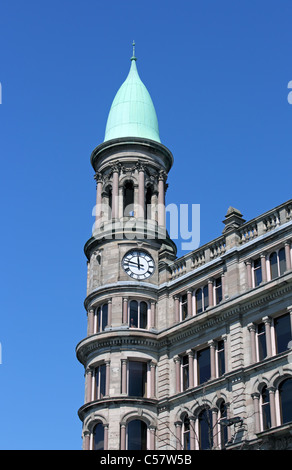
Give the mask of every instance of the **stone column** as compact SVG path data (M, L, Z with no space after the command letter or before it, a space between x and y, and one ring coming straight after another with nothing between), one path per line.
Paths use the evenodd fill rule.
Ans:
M95 178L97 184L96 191L97 189L96 196L96 213L95 226L96 228L100 227L100 224L102 216L102 188L103 182L101 173L96 173Z
M113 166L112 186L112 219L116 219L118 217L119 203L118 204L119 198L119 170L117 164Z
M179 356L175 356L177 357L174 357L175 366L175 370L176 388L176 393L180 393L181 391L181 360Z
M156 428L153 426L149 426L150 439L150 443L149 444L150 450L155 450L155 440Z
M122 318L122 322L124 325L128 324L128 298L123 298L123 309Z
M174 302L175 318L175 322L179 322L180 318L179 311L179 298L180 297L176 296L174 298Z
M275 393L276 389L273 387L271 387L268 389L269 393L270 406L271 422L271 427L275 427L277 425L276 421L276 417L275 398Z
M286 271L290 271L291 269L291 250L290 243L291 242L287 241L285 243L285 249L286 267Z
M194 386L194 354L192 350L188 350L187 353L188 357L189 375L189 388L193 388Z
M126 425L125 423L121 423L120 434L120 442L121 450L126 450Z
M215 342L212 340L208 342L208 343L210 350L210 356L211 374L211 379L217 378L216 377L216 370L215 353Z
M90 433L89 431L85 431L83 436L84 446L84 450L90 450Z
M108 450L108 429L109 425L107 424L105 424L103 425L104 429L104 450Z
M214 280L210 279L208 281L208 293L209 303L209 307L212 307L214 305L213 292L213 281Z
M127 361L126 359L122 359L121 362L121 378L122 384L121 391L122 395L126 395L127 393Z
M112 299L109 299L108 302L108 321L106 326L111 326L112 322Z
M156 394L156 363L152 362L150 364L150 383L151 387L150 392L150 398L155 398Z
M271 332L271 318L267 316L265 317L262 318L262 319L265 324L265 329L266 343L267 353L267 357L271 357L272 355L272 351Z
M182 423L180 422L175 422L176 438L176 450L182 450Z
M92 384L93 370L91 369L87 369L86 372L86 403L92 401Z
M254 428L254 432L256 433L260 432L260 419L259 404L260 394L258 393L253 393L251 396L253 400L254 406L254 421L255 425Z
M266 261L266 255L267 254L263 253L260 255L261 261L262 278L262 282L267 282L267 278Z
M164 228L165 226L165 173L162 169L159 173L158 182L158 225Z
M225 333L223 336L222 334L222 339L224 342L224 354L225 368L225 372L226 374L229 370L228 363L228 351L227 344L228 346L227 340L227 336Z
M108 360L105 362L106 366L106 378L105 391L105 395L108 396L109 396L110 377L110 360Z
M213 444L213 448L216 449L218 448L218 409L214 408L212 410L212 430Z
M92 308L91 307L88 311L88 326L87 333L88 331L88 336L92 335L94 332L94 309Z
M256 328L254 324L252 323L251 323L247 326L250 333L251 354L251 364L256 362L257 361L256 354L256 343L255 332Z
M246 264L247 280L248 289L251 289L253 285L252 282L252 275L251 260L248 260L244 263Z
M156 303L155 301L151 301L150 318L150 328L155 328L156 322L155 317L156 307Z
M194 417L190 417L190 450L194 450L196 449L196 445L195 438L196 440L195 427L195 419Z
M139 163L138 170L138 217L141 218L145 218L145 180L144 165L140 164Z
M192 291L188 290L187 293L187 313L188 317L191 317L192 315Z

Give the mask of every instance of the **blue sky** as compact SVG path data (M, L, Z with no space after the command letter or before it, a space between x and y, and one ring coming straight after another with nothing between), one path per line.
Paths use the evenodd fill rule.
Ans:
M2 103L0 107L1 204L1 289L0 341L2 348L2 363L0 367L0 449L81 449L81 424L76 413L84 398L83 368L75 356L75 346L86 334L86 316L83 304L86 293L86 261L83 251L84 244L90 236L93 219L91 213L95 200L95 187L90 160L91 151L103 141L107 115L116 91L127 76L132 52L131 42L135 39L138 71L152 97L158 117L161 141L174 153L174 164L168 179L167 203L201 204L201 244L220 236L223 228L222 221L230 204L239 209L248 220L291 198L292 105L288 104L288 83L292 78L292 40L291 29L292 3L288 0L247 0L243 2L231 0L134 1L64 0L2 0L0 8L0 81L2 85Z

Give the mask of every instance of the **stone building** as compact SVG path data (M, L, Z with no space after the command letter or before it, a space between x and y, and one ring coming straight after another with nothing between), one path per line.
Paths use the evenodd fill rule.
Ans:
M230 207L225 217L222 234L216 239L177 259L175 245L165 230L165 196L167 176L173 162L172 154L160 141L156 114L150 95L138 75L135 55L132 56L130 72L115 97L109 113L104 140L92 153L91 161L95 174L97 192L95 230L84 249L88 262L86 309L88 325L87 335L76 347L77 358L85 367L85 401L78 412L83 425L83 449L127 450L136 449L164 450L231 449L292 449L292 362L291 339L292 311L292 199L247 222L237 209Z

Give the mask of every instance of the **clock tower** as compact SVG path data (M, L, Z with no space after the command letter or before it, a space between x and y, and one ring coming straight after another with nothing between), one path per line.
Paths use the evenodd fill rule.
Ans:
M161 348L158 348L157 331L169 327L171 322L167 315L167 294L161 288L168 279L168 266L176 257L176 246L167 233L165 223L165 197L167 176L173 164L172 154L160 141L157 117L152 100L137 71L134 46L130 69L127 77L114 98L107 120L104 142L97 146L91 154L91 163L95 173L96 189L95 221L92 236L85 245L85 252L88 262L86 308L87 316L87 336L76 346L77 356L85 370L85 402L78 412L83 425L83 449L125 450L130 449L155 449L159 430L158 407L159 392L158 387L160 370Z

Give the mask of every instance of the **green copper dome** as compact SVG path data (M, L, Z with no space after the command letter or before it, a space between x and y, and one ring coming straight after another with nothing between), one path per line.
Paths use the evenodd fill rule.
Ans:
M104 141L124 137L136 137L145 138L160 142L158 122L154 106L149 93L140 78L137 70L135 54L131 59L131 65L129 73L126 79L119 89L113 101L109 114L107 122Z

